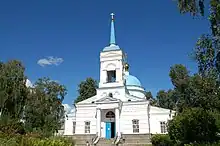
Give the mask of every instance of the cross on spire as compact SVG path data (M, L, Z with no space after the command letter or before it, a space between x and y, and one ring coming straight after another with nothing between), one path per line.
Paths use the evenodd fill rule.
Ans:
M114 15L116 14L112 13L110 14L112 19L113 21L114 19Z

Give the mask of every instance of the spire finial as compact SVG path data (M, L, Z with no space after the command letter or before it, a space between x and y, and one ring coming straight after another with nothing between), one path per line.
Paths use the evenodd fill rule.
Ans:
M114 22L114 13L111 13L111 32L110 41L110 45L112 45L116 44L115 41L115 35Z
M114 13L109 14L111 15L112 21L114 20Z

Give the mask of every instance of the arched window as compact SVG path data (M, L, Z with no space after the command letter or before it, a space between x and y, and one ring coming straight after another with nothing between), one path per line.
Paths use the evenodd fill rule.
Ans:
M115 116L114 112L110 111L106 113L106 118L115 118Z

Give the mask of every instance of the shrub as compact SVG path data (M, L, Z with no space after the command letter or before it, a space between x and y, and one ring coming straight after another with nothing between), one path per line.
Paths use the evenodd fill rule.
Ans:
M37 135L18 135L12 134L14 135L8 135L4 133L0 133L0 146L74 146L75 144L73 140L68 138L58 137L42 138Z
M169 122L168 126L168 130L170 138L171 138L175 143L183 145L181 144L198 143L212 143L216 141L217 140L217 136L218 128L217 128L215 119L211 113L205 110L198 108L194 108L192 109L188 109L183 111L183 113L178 114L174 119Z
M151 139L152 145L155 146L172 146L173 144L173 143L170 139L169 135L161 134L155 134L157 135L153 135Z
M57 137L49 138L42 139L30 137L26 137L28 138L24 138L21 144L21 141L20 144L22 146L74 146L74 142L66 138Z
M216 143L212 143L202 144L195 144L197 143L191 144L186 144L183 146L219 146L220 144L220 142L214 142Z
M11 134L25 134L24 124L21 122L9 122L11 123L4 124L0 124L0 131L4 133Z

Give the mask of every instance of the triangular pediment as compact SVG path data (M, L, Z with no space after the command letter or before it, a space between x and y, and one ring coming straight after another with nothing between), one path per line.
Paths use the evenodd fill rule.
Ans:
M103 103L116 102L120 100L117 99L112 97L106 96L108 97L104 97L102 98L97 100L96 103L98 102L99 104L100 102Z

